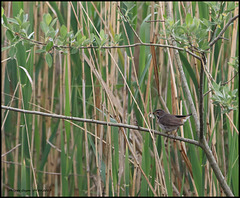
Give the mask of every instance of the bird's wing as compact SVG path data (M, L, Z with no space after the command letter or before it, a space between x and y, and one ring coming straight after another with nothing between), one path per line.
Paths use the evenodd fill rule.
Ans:
M160 120L163 125L174 126L178 126L183 125L182 120L181 122L181 118L179 118L173 115L167 114L165 115L164 116L160 118Z

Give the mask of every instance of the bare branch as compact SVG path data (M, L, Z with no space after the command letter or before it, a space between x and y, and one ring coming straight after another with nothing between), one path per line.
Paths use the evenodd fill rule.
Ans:
M93 123L97 124L104 125L119 127L127 128L135 130L137 130L145 132L149 132L149 129L143 127L125 124L119 123L108 122L97 120L80 118L76 117L67 116L55 114L48 113L36 111L26 110L21 109L7 106L1 105L1 108L13 111L25 113L30 114L34 114L44 116L61 119L78 121L79 122ZM168 138L177 140L192 144L199 146L200 146L198 142L198 141L181 137L179 136L171 135L166 133L160 132L156 130L151 130L153 133L154 134L160 135Z
M13 148L7 152L1 155L1 157L3 157L14 150L15 149L20 146L22 145L20 144L17 145Z
M240 16L238 15L235 16L229 20L227 24L225 26L221 31L217 37L209 43L210 48L211 47L220 39L223 34L227 29L230 24L236 19Z
M224 85L229 83L231 81L237 76L239 72L235 72L237 73L229 80L225 82L222 82L221 85L224 86Z
M165 20L147 20L149 21L144 21L148 23L153 22L165 22Z

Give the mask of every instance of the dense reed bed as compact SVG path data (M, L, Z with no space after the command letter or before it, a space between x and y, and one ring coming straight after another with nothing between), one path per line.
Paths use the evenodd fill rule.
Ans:
M1 91L2 105L25 110L82 118L81 122L69 119L61 119L32 113L12 111L2 108L1 130L2 144L1 169L1 196L8 196L155 196L222 196L232 194L239 197L239 122L238 99L239 78L238 71L239 41L238 2L79 2L17 2L3 1L2 6L2 25ZM159 130L155 120L148 115L159 107L173 114L193 114L186 124L178 130L178 136L183 137L181 141L153 133L151 129ZM216 169L212 168L209 156L201 143L203 137L211 151L210 155L216 162ZM217 167L223 176L229 190L225 190L223 182L216 175ZM110 123L139 126L139 130L120 126L111 126ZM184 141L184 138L198 141L197 145ZM99 124L93 120L106 121L105 125ZM84 122L84 119L92 119L92 122ZM143 132L140 127L145 127L148 131Z

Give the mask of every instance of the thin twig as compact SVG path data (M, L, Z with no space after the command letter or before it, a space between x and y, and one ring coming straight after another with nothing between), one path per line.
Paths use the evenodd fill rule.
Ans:
M125 15L123 13L119 5L117 5L117 7L124 18L126 22L127 22L134 33L135 35L138 39L140 43L144 43L142 41L132 26Z
M151 22L165 22L165 20L147 20L149 21L144 21L148 23Z
M61 172L59 173L55 172L51 172L39 170L35 168L33 168L35 171L40 173L54 175L59 175L63 174ZM2 163L11 164L15 165L22 166L22 163L15 162L13 161L9 161L1 160ZM73 175L78 176L84 176L79 174L75 173L77 174L73 173L69 173L69 176L75 176ZM26 165L25 166L26 168L30 168L30 166Z
M1 157L3 157L14 150L15 149L20 146L22 145L20 144L17 145L13 148L7 152L1 155Z
M232 120L228 114L228 113L225 114L229 120L231 124L234 128L238 135L239 135L239 131L238 130L234 124Z
M200 75L200 79L199 94L199 114L200 120L199 118L200 126L200 133L199 138L200 136L200 141L202 141L204 133L204 129L203 114L203 101L204 97L203 92L204 74L204 68L205 66L202 60L200 63L201 64Z
M218 35L215 39L210 42L209 45L211 47L219 40L228 27L233 21L239 17L239 15L237 15L235 16L228 21L228 22Z
M213 29L212 32L211 37L209 41L210 42L211 42L213 38L216 34L216 32L218 25L216 24ZM220 14L220 13L224 12L221 10L223 7L223 3L222 1L220 7L218 11L218 15L216 19L219 20ZM212 12L212 9L210 9L210 12Z
M236 73L230 80L229 80L225 82L221 83L222 86L229 83L231 81L238 75L239 71L237 72Z
M33 114L50 117L55 118L68 120L72 120L82 122L92 123L104 125L119 127L127 128L135 130L137 130L145 132L149 132L149 129L143 127L125 124L119 123L108 122L97 120L80 118L76 117L67 116L55 114L48 113L36 111L26 110L21 109L7 106L1 105L1 108L13 111L25 113L29 114ZM199 146L200 146L198 142L198 141L181 137L180 136L170 135L169 134L160 132L156 130L151 129L154 135L155 134L170 138L171 139L173 139L186 142L192 144Z

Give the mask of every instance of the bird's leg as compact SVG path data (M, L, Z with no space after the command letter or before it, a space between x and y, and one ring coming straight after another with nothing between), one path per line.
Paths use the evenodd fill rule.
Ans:
M167 145L168 141L169 138L166 138L165 141L165 147ZM171 133L168 131L166 131L167 135L169 135Z
M174 131L174 135L176 138L177 134L179 128L178 127L176 131ZM174 142L176 142L176 139L174 139Z

